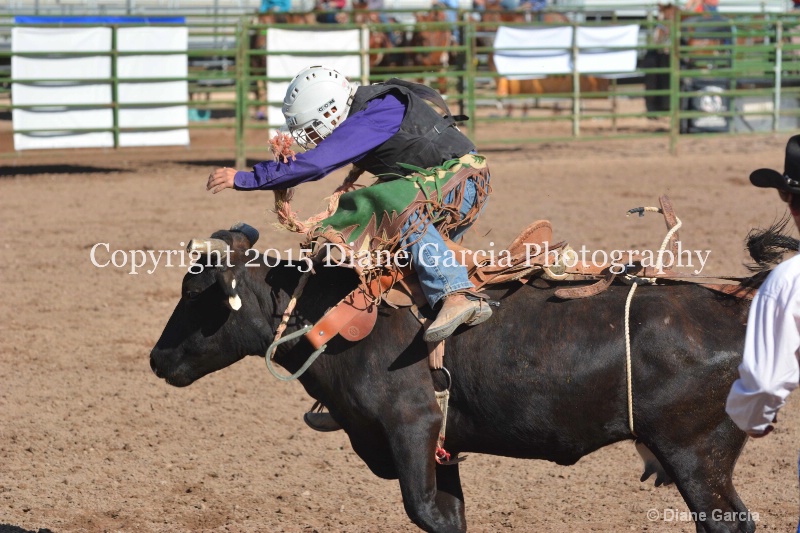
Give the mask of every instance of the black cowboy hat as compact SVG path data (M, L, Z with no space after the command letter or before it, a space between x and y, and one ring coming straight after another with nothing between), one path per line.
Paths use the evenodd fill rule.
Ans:
M764 188L773 188L794 194L800 194L800 134L790 138L787 144L785 157L784 174L772 169L759 169L751 173L750 180L753 185Z

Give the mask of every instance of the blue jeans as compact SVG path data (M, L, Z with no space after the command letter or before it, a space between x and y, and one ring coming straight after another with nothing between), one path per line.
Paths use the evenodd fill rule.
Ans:
M432 224L427 229L420 238L420 232L411 233L402 244L408 245L408 250L411 255L411 262L417 274L423 292L431 308L443 298L456 291L475 288L468 278L466 267L459 264L454 255L447 246L441 234ZM477 194L474 180L466 180L462 204L459 211L462 219L475 204ZM459 241L472 224L451 231L448 237L453 241ZM419 217L413 215L403 227L404 234L410 227L419 224ZM444 204L452 202L456 191L451 191L445 198Z

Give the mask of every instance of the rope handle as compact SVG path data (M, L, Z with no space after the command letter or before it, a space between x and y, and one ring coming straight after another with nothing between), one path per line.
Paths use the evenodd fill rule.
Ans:
M675 217L676 223L667 233L659 249L658 262L656 266L659 271L662 267L661 261L663 256L663 252L666 248L671 238L682 226L682 221L676 215ZM650 206L639 207L628 210L626 216L629 216L633 214L637 214L641 217L643 217L645 212L656 212L662 214L664 213L662 208Z
M308 325L282 338L276 338L267 350L266 355L266 365L271 374L280 381L291 381L299 378L324 351L328 345L322 346L311 354L307 360L296 373L286 376L280 375L276 370L272 362L274 354L280 344L284 343L304 335L312 329L313 325Z
M628 276L628 280L632 282L625 304L624 316L626 359L626 383L627 401L628 423L631 434L635 437L637 437L634 426L633 407L632 374L631 346L630 329L630 310L632 299L638 285L647 282L646 278L641 278L634 276ZM682 225L681 220L676 216L676 223L667 233L659 249L658 262L658 269L660 270L662 266L661 261L663 256L663 252L672 236L677 232ZM645 212L657 212L663 214L663 209L655 207L641 207L628 210L627 215L638 213L641 218Z
M293 189L274 190L274 211L277 216L279 226L296 233L307 234L322 220L331 216L338 208L339 200L342 195L356 189L355 183L365 171L353 165L342 184L336 188L328 200L328 205L325 210L303 221L298 220L298 213L292 211L290 203L293 196Z

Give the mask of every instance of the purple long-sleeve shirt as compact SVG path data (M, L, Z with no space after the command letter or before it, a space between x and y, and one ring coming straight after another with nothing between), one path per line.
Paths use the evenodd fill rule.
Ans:
M289 188L305 182L318 180L330 173L346 165L357 161L369 152L382 144L398 132L407 107L404 97L387 94L369 102L366 108L347 118L326 138L315 148L306 152L297 154L296 159L287 163L272 161L261 162L255 165L252 172L238 171L234 179L235 188L241 190L263 189L268 190Z

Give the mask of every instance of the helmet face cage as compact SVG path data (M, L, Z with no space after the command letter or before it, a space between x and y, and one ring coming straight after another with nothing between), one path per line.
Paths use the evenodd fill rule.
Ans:
M332 127L328 127L326 124L319 120L314 120L309 124L290 127L290 132L298 144L307 150L314 148L333 131L340 121L340 116L335 117L330 120ZM335 107L330 110L333 113L337 112ZM330 115L327 112L325 118L329 118Z
M290 132L298 144L307 150L315 147L323 140L344 120L350 107L355 89L344 76L334 70L323 67L310 67L298 74L289 86L283 107L283 111Z
M314 148L326 137L331 133L320 121L315 121L312 124L304 127L295 127L294 129L290 128L290 132L298 144L307 150Z

